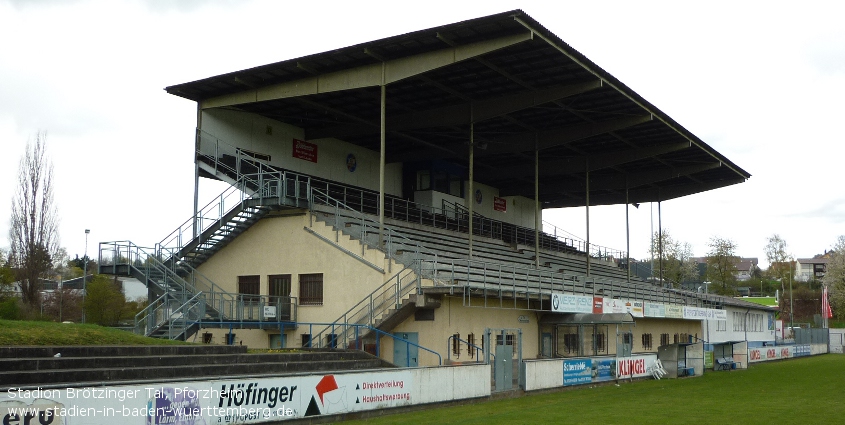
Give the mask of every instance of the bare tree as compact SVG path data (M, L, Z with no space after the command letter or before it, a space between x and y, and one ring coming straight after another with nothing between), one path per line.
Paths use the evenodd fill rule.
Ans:
M656 276L662 276L664 280L670 283L675 287L679 287L682 282L686 281L695 280L697 276L697 269L695 261L692 258L692 248L689 243L678 241L673 238L667 229L663 229L662 237L658 232L655 232L650 250L650 252L656 260Z
M767 239L767 243L764 249L769 266L767 273L771 278L781 281L781 291L783 292L785 288L785 283L789 279L792 268L792 258L788 252L787 243L779 234L774 234Z
M735 292L737 264L740 258L736 255L736 244L733 240L716 237L712 237L708 243L709 249L707 256L707 278L717 286L719 293L727 295Z
M53 201L53 166L46 154L46 133L40 132L27 142L26 151L20 162L16 192L12 201L10 235L12 265L15 269L22 295L22 301L26 304L32 306L38 305L40 299L41 279L46 278L52 268L52 260L55 256L59 247L58 228L58 214Z

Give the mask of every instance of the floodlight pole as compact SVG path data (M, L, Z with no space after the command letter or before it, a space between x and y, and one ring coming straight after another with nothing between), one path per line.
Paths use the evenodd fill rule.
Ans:
M792 282L792 260L790 260L790 277L789 275L790 283L790 327L792 328L793 334L794 336L794 312Z
M82 323L85 323L85 303L87 292L87 264L88 266L87 248L88 236L90 232L90 229L85 229L85 244L84 259L83 282L83 294L82 317Z

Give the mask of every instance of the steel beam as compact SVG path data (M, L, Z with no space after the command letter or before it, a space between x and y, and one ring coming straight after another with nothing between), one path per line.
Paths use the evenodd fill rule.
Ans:
M508 47L533 39L533 32L526 32L494 39L419 54L407 57L357 67L287 82L281 83L207 99L200 102L201 108L205 109L317 94L369 87L392 83Z

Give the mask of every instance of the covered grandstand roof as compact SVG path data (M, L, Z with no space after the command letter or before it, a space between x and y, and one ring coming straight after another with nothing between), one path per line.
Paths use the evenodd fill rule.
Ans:
M303 128L308 140L336 138L376 151L380 150L381 85L386 86L386 161L397 162L441 159L468 166L470 123L474 123L475 181L498 188L501 196L534 197L535 149L539 149L540 199L544 208L582 206L587 203L587 180L589 175L589 205L622 204L626 202L639 203L670 199L744 182L750 175L520 10L507 12L397 36L167 87L166 92L199 102L200 108L232 108L258 114Z

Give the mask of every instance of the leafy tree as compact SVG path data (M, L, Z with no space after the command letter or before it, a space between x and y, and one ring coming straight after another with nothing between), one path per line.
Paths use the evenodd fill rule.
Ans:
M717 237L712 237L708 243L709 249L707 256L707 267L706 278L716 286L718 292L726 295L735 293L737 264L740 258L736 255L736 244L733 240Z
M845 235L840 235L837 240L830 255L830 259L828 263L825 275L823 279L823 283L828 286L831 309L835 318L841 320L845 319Z
M0 300L3 300L11 296L13 290L12 285L15 280L15 276L14 271L11 266L7 252L0 248Z
M93 275L87 285L87 294L83 307L85 311L86 321L92 323L96 323L105 326L115 325L120 321L124 314L126 299L124 294L116 278L114 280L104 275Z
M662 276L664 280L670 282L674 287L678 287L683 281L693 280L698 276L696 263L692 258L692 249L690 244L674 240L667 229L663 229L662 236L656 231L650 248L650 252L655 258L655 266L657 266L657 271L656 276ZM662 265L662 274L660 273ZM660 260L662 254L662 262Z
M25 153L20 162L16 192L12 200L10 234L12 266L15 270L21 289L22 301L31 307L38 306L40 299L41 279L46 278L53 267L53 259L57 257L59 245L57 211L53 203L53 166L46 154L46 135L38 132L34 139L28 142Z

